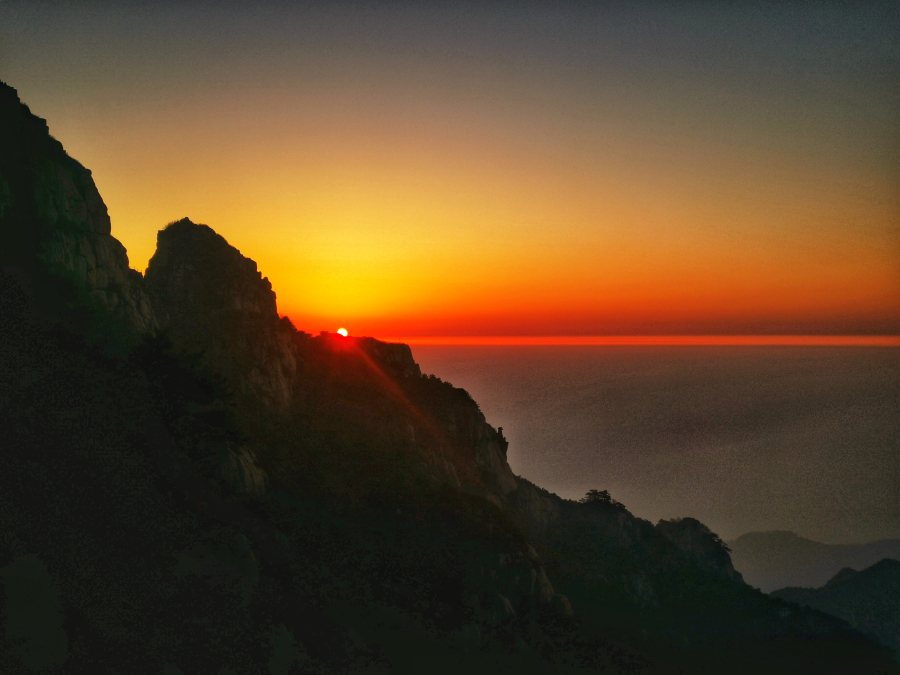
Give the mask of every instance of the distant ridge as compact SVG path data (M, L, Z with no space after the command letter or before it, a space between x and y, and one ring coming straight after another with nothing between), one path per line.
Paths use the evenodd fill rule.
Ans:
M893 559L884 559L860 571L848 567L841 570L821 588L814 589L802 588L785 588L771 593L774 597L815 608L846 620L855 628L893 649L896 655L900 656L900 561Z
M787 587L819 588L844 568L864 569L885 558L900 558L900 539L889 539L863 544L830 545L809 540L789 531L749 532L728 543L732 551L732 562L747 583L768 592Z

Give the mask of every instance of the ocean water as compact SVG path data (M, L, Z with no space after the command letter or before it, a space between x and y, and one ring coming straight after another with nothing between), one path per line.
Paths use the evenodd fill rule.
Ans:
M577 499L590 489L607 489L636 515L651 520L683 516L696 517L726 539L751 531L786 529L827 544L861 542L900 536L900 349L868 347L777 347L443 346L413 346L413 354L423 369L470 391L492 425L502 427L510 443L508 458L514 472L564 497Z

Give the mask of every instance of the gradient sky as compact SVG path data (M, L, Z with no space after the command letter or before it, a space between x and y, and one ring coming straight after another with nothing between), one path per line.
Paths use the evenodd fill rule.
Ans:
M588 3L337 4L172 2L46 2L0 1L0 78L11 86L94 177L134 268L144 270L162 225L185 216L211 226L258 264L278 293L279 310L310 333L345 325L354 333L380 336L767 333L900 333L900 10L897 3L633 3L588 7Z

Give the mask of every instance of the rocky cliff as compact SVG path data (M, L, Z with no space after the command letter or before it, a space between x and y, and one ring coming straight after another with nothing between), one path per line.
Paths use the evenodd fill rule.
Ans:
M70 280L93 300L116 317L141 332L155 327L156 323L149 299L143 289L141 273L129 268L126 250L111 234L110 218L89 170L67 155L59 142L50 136L46 121L32 114L27 106L20 101L15 90L0 81L0 230L3 240L2 265L31 268L37 260L54 272Z
M518 486L506 459L507 443L500 433L488 424L475 402L466 394L454 395L452 386L423 376L407 345L386 343L367 337L345 337L326 333L314 338L300 332L277 314L276 295L253 261L242 254L208 226L196 224L186 218L169 224L157 234L157 249L146 271L146 286L158 323L178 349L202 354L203 361L226 380L233 390L287 415L322 406L323 390L333 402L359 386L365 378L372 394L352 403L353 411L344 410L341 414L355 414L364 409L369 422L376 420L390 424L398 434L419 447L423 460L436 480L476 492L498 504ZM441 389L452 392L449 397L433 396ZM321 369L323 362L330 364L324 373Z
M179 349L204 353L206 360L241 393L258 396L265 403L285 409L293 399L297 366L295 350L290 346L293 330L278 316L275 295L267 278L263 278L255 262L245 257L207 226L194 224L186 218L170 224L158 233L156 251L149 264L146 274L146 285L159 324Z
M727 548L719 538L701 523L691 518L659 522L655 528L649 521L634 516L621 504L612 500L586 500L579 502L563 499L517 476L517 490L507 496L507 505L512 518L539 550L547 556L551 575L566 579L592 580L599 588L613 589L642 611L657 607L669 581L648 559L651 555L667 560L671 570L695 567L730 584L743 585L740 575L732 566ZM606 558L607 565L596 565L598 558Z
M692 560L708 571L734 581L742 581L742 576L734 568L729 554L731 550L721 539L707 527L692 517L659 521L656 527L661 534L674 543Z

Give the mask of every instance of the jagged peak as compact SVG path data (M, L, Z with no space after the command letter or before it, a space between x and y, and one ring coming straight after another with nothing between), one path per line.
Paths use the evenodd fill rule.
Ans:
M164 240L174 238L179 239L192 240L203 245L231 249L238 253L241 253L211 227L205 224L193 222L188 216L178 220L170 222L162 229L158 233L157 237L158 243ZM250 259L242 256L253 263L255 269L256 263Z
M172 221L168 223L163 229L164 230L175 227L186 227L190 226L199 227L204 227L210 229L209 226L193 222L189 217L185 217L178 220Z
M193 222L188 216L177 220L169 222L161 231L171 230L178 230L182 228L200 228L211 233L224 240L224 238L207 225Z
M245 256L212 228L207 225L193 222L190 218L185 217L169 223L157 233L157 249L150 261L147 272L150 276L155 271L170 264L173 257L185 260L192 259L198 262L215 260L217 264L206 271L215 277L228 276L234 274L245 275L249 273L265 282L271 291L271 287L267 279L263 279L255 261Z
M276 297L269 280L262 276L255 261L243 255L210 227L185 218L171 222L158 232L156 251L150 261L145 275L146 285L161 326L180 349L205 351L211 365L228 378L238 391L254 394L283 408L291 401L292 378L296 368L296 357L290 345L291 330L281 320L277 312Z

